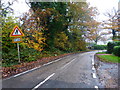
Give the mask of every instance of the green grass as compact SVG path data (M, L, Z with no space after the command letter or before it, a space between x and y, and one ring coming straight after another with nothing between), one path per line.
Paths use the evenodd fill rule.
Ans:
M112 55L97 55L102 61L115 63L120 63L120 57L119 57Z

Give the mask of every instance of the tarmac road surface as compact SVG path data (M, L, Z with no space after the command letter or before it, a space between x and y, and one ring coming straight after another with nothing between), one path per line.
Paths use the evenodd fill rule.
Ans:
M101 85L99 82L98 78L96 74L96 71L94 67L94 54L98 51L90 51L92 52L88 52L76 54L70 55L59 59L54 62L46 64L34 70L32 70L26 73L19 75L21 74L11 77L13 78L4 79L2 82L2 88L32 88L30 89L35 90L37 88L97 88L103 88L104 85Z

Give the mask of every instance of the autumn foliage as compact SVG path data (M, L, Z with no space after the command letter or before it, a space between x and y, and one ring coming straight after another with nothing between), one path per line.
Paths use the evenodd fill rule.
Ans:
M22 16L16 19L15 19L11 17L4 17L4 22L2 28L3 29L2 34L3 41L2 42L3 47L2 48L3 52L2 55L3 67L11 66L17 64L18 64L17 49L17 48L16 44L12 43L12 38L9 37L10 32L11 32L13 27L17 24L25 35L22 39L23 39L23 41L20 45L20 53L21 63L35 61L44 57L51 56L55 56L66 53L81 51L85 51L86 49L86 37L87 35L90 40L93 40L95 35L92 35L98 30L95 28L99 23L95 21L93 17L95 16L97 11L96 8L89 7L89 5L85 2L81 3L76 2L74 3L66 2L68 3L62 2L40 2L34 3L36 2L31 2L30 5L30 10L22 15ZM84 35L87 34L86 36ZM92 36L89 35L91 34Z

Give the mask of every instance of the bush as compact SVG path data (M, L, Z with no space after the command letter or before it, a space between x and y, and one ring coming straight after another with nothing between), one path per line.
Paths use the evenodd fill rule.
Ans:
M115 46L113 50L113 54L120 57L120 46Z
M116 41L115 43L117 47L118 46L120 45L120 41Z
M96 50L102 50L107 49L107 46L105 45L95 45L92 47Z
M2 62L3 66L5 63L6 65L13 64L18 62L18 57L17 50L16 49L12 49L8 52L6 52L2 51Z
M40 51L38 51L32 48L25 48L21 50L20 49L20 53L21 61L24 62L28 62L37 60L37 59L40 55L41 54Z
M28 62L37 60L37 58L40 58L40 54L42 54L40 52L32 48L23 48L25 49L20 48L20 58L21 62ZM8 52L4 52L3 50L2 55L2 63L4 67L4 65L7 66L17 64L18 64L18 56L17 47L16 49L12 49Z
M111 53L110 54L113 52L114 46L119 46L120 45L120 41L116 41L118 42L109 42L107 45L107 53Z
M110 53L110 55L113 51L114 46L115 46L114 42L109 42L107 45L107 53Z

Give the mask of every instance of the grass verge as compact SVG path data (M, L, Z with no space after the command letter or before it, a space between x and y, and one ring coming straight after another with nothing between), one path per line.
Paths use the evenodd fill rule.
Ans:
M112 55L113 54L109 55L104 55L105 54L103 53L96 53L99 54L103 54L103 55L97 55L98 59L99 57L101 61L113 63L120 63L120 57Z

